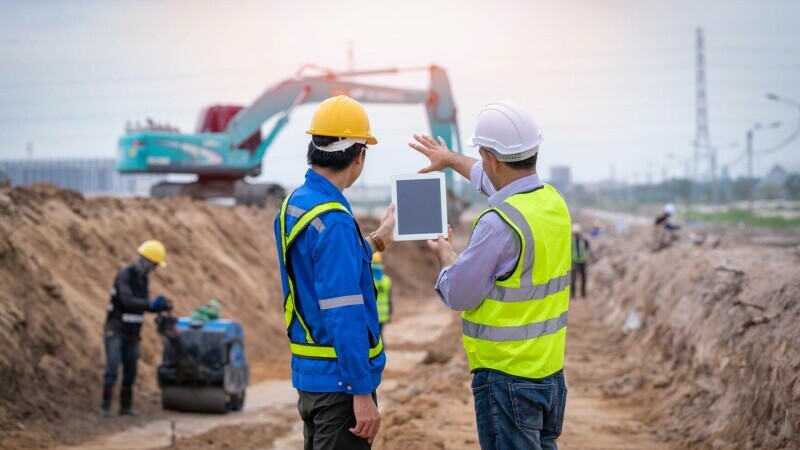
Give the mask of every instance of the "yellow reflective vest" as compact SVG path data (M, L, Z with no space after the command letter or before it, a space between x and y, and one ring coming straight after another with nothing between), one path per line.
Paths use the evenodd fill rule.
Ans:
M392 283L390 277L384 273L382 279L374 281L377 292L377 300L378 320L380 324L389 323L391 316L391 305L390 300Z
M563 369L567 322L571 260L571 220L564 200L555 188L546 184L533 191L513 195L497 207L489 209L476 219L475 225L483 215L492 212L498 214L519 238L521 250L518 262L511 274L502 279L498 279L489 295L475 308L462 313L463 342L468 358L471 371L482 369L496 370L510 375L532 379L543 379Z

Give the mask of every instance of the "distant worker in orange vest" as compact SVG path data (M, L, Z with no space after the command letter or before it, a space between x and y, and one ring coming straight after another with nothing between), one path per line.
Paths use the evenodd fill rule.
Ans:
M391 296L392 282L391 278L385 273L381 253L375 252L372 259L372 270L374 283L377 291L377 303L378 311L379 331L382 337L384 324L391 322L392 308L392 298Z

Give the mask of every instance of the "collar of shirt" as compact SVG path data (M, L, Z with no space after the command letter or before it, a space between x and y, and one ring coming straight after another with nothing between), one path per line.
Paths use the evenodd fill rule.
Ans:
M315 172L311 169L308 169L305 176L306 184L308 187L321 192L334 200L344 205L352 215L352 209L347 200L341 191L327 179L323 176Z
M542 185L537 173L515 180L488 198L489 204L492 207L496 207L499 205L511 196L519 193L534 190Z

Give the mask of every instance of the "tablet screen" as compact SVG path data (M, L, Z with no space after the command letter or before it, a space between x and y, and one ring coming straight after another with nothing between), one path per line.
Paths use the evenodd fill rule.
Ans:
M398 214L397 220L398 234L402 235L419 234L435 234L442 233L443 228L442 219L441 188L442 179L433 178L431 179L401 180L396 181L397 208Z

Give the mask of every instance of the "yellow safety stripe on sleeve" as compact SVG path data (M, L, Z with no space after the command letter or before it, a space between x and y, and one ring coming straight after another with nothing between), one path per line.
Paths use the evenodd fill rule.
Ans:
M291 351L294 356L313 359L324 359L335 360L337 357L334 347L321 345L296 343L290 343ZM369 353L369 358L371 359L380 355L384 347L381 337L376 345L370 348Z

